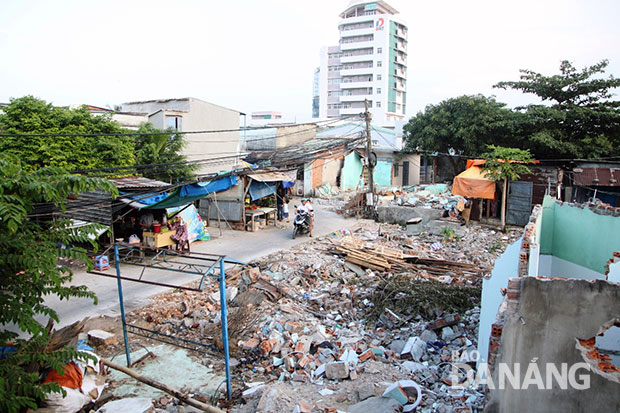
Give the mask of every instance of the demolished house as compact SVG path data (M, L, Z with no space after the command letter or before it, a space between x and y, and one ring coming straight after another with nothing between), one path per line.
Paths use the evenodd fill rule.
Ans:
M487 388L490 392L487 411L583 411L587 410L616 411L620 409L620 260L620 209L604 204L569 204L546 197L542 205L535 208L521 240L511 245L497 262L491 277L484 280L478 347L480 356L478 363L479 371L488 362Z

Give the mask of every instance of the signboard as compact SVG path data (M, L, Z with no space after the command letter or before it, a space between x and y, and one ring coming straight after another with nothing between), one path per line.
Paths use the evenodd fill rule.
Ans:
M377 4L375 3L370 3L372 4L367 4L365 5L365 9L366 11L371 10L376 10L377 8Z
M376 29L377 31L385 29L384 28L384 19L380 17L380 18L377 19L376 24Z

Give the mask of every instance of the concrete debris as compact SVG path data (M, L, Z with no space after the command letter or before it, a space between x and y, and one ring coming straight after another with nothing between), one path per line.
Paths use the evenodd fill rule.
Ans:
M145 413L153 411L153 404L150 398L125 398L118 400L110 401L97 410L97 413L121 413L128 412Z
M443 242L442 236L427 233L411 235L398 225L375 224L349 231L335 230L332 234L262 258L247 268L236 267L228 270L226 278L230 302L228 319L230 352L237 362L232 369L233 381L246 404L233 408L237 412L304 411L303 399L313 411L396 411L417 402L416 409L426 412L484 408L485 395L474 388L462 389L462 397L455 397L450 386L441 379L452 377L452 357L476 349L480 316L479 293L483 277L488 275L496 256L520 235L515 231L504 235L478 226L464 227L462 239ZM137 321L163 334L201 342L211 342L221 349L219 305L217 281L207 280L204 292L173 291L158 296L154 304L129 314L130 322ZM375 397L395 385L394 395L405 394L405 398ZM412 293L427 301L409 306ZM440 240L445 245L440 251L433 251L431 245ZM406 381L413 381L421 391L410 390ZM454 293L459 306L450 306L450 296ZM411 293L411 282L425 289ZM252 382L265 382L252 388L242 384ZM443 283L440 277L450 277L450 284ZM477 297L470 298L470 291L477 291ZM443 294L432 296L439 287Z
M401 411L402 405L395 400L391 398L381 397L373 397L366 400L356 404L349 407L347 411L350 413L358 413L381 412L389 413L393 412L395 413Z
M99 346L107 346L116 344L116 337L114 334L101 330L95 330L97 329L88 331L88 338L89 344L96 347Z
M327 363L325 370L325 374L327 378L332 380L343 379L347 378L349 375L349 364L345 361L335 362Z

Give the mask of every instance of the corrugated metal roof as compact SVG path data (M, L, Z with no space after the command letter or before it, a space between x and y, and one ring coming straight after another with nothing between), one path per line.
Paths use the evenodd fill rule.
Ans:
M280 171L268 172L252 174L248 174L248 176L255 180L262 182L271 182L282 181L291 182L296 180L297 170Z
M620 169L612 168L574 168L573 170L574 182L576 186L613 186L615 187L620 186Z
M71 219L98 223L106 225L111 225L112 215L112 199L109 193L100 191L95 191L78 194L77 199L67 201L66 206L66 210L63 216Z
M171 185L165 182L142 177L133 176L135 177L110 178L109 181L113 183L118 189L143 188L156 188L167 187Z

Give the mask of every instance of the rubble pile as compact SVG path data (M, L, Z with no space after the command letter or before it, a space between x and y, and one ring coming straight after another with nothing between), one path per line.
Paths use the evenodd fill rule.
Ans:
M407 235L400 226L381 224L373 228L359 228L351 232L336 231L330 235L260 259L247 268L236 267L227 272L227 296L229 304L229 337L236 394L240 402L239 411L321 411L382 409L393 402L407 411L468 411L483 406L485 396L474 389L458 389L452 385L464 379L462 370L454 369L452 363L475 351L480 312L479 303L481 278L490 271L494 260L511 240L518 236L517 231L505 235L479 227L466 228L460 241L448 241L431 234ZM130 318L162 333L221 347L218 283L213 282L202 292L176 291L161 295L155 304L133 313ZM439 251L430 247L438 241L444 245Z
M431 185L409 186L401 188L394 188L382 191L379 201L380 205L391 205L433 208L449 210L465 198L459 195L453 195L450 191L450 187L446 184L433 184Z

